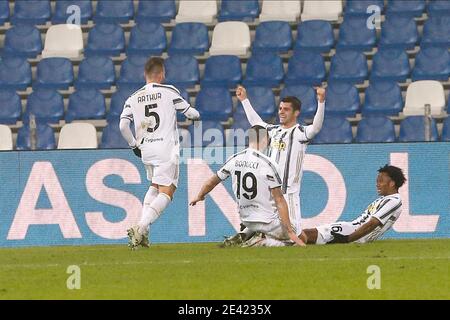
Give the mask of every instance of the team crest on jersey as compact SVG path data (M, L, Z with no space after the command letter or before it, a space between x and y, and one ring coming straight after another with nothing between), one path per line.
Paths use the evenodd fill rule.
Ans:
M286 143L282 141L278 140L273 140L271 144L271 148L278 149L276 150L284 151L286 148Z
M376 211L377 206L375 205L377 204L373 203L369 205L367 209L368 213L371 214Z

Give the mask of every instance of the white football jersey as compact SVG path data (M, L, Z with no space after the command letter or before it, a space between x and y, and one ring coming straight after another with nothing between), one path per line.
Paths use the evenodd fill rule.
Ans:
M282 183L277 165L265 155L254 149L249 148L230 157L225 164L217 173L218 177L222 180L226 180L231 175L234 194L239 207L240 218L244 222L258 222L269 223L278 218L279 214L271 194L271 189L281 187Z
M130 96L125 103L121 118L125 118L134 122L136 138L142 152L142 161L148 165L157 165L168 161L172 161L179 156L179 139L177 125L176 111L186 112L190 107L189 103L182 98L179 91L174 86L153 83L149 83Z
M372 232L356 241L361 243L370 242L375 240L381 237L385 232L389 230L398 218L401 213L402 209L402 203L400 194L396 193L391 195L386 196L382 196L378 198L368 206L366 210L359 217L352 221L352 224L357 228L366 223L373 217L380 221L382 225L375 228Z

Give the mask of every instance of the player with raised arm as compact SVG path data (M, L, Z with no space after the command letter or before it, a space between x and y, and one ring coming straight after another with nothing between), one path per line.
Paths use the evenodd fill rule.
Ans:
M394 166L386 165L379 169L376 183L377 191L380 197L370 204L364 212L357 218L351 222L339 222L320 226L316 228L303 230L305 231L309 244L346 243L352 242L365 243L376 240L389 230L398 218L401 213L402 207L402 201L398 189L404 184L406 180L401 169Z
M231 156L222 168L204 184L196 198L189 204L193 206L198 202L204 200L206 195L211 191L221 182L231 176L234 194L237 202L242 223L253 232L261 232L266 236L252 239L248 246L259 246L270 245L270 240L291 240L295 245L305 246L304 242L298 238L290 222L287 204L281 190L282 182L277 165L262 152L267 148L268 134L266 129L260 126L254 126L249 131L249 147L243 151Z
M184 100L177 89L170 85L163 85L165 78L164 59L154 57L148 60L145 66L146 85L130 96L125 103L120 119L120 130L123 136L136 155L141 158L147 172L147 177L151 184L144 198L142 215L138 224L127 230L129 241L129 246L133 249L140 245L149 246L148 236L149 226L157 220L164 210L170 203L177 188L179 169L179 138L177 126L176 111L182 112L187 118L195 120L199 118L199 113ZM129 125L134 122L136 137L135 139Z
M304 242L306 242L306 236L302 231L299 193L303 169L303 163L307 145L317 134L321 130L324 118L325 98L326 92L324 88L316 88L318 107L312 125L305 126L298 124L297 120L301 111L301 103L299 99L291 96L283 98L280 103L278 111L280 125L272 125L264 122L254 110L248 98L244 87L238 86L236 93L237 97L241 102L247 117L251 126L260 125L267 129L269 133L269 141L268 156L273 161L279 165L281 171L282 185L282 191L288 205L289 211L289 217L295 231ZM248 230L243 230L240 236L235 236L224 241L238 242L241 241L240 237L246 238L252 234Z

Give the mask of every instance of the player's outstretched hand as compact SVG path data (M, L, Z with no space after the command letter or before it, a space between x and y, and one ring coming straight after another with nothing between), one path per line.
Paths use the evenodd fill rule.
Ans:
M346 236L343 235L332 231L331 234L334 238L334 239L328 242L328 244L337 243L348 243L348 235Z
M306 247L306 244L300 239L299 238L295 233L295 232L292 231L288 233L290 238L294 243L294 246L297 246Z
M204 197L197 196L197 198L192 201L191 201L189 205L192 206L194 206L198 203L196 202L202 201L206 198Z
M246 90L244 87L239 85L236 90L236 95L237 97L241 102L247 99L247 95Z
M326 89L322 87L315 87L316 92L317 96L317 100L321 103L325 102L326 94Z
M140 149L138 148L140 147L135 147L133 148L132 149L133 153L139 158L142 158L142 154Z

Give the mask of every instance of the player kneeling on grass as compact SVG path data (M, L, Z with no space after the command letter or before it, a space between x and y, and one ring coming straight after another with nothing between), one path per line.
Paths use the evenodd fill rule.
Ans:
M197 202L204 200L206 195L210 192L221 182L232 176L233 191L239 207L239 212L242 223L253 232L258 232L258 236L251 238L244 246L282 246L286 240L297 245L305 246L304 242L296 235L290 221L287 204L281 190L282 182L277 164L262 153L267 148L268 136L267 130L261 126L254 126L249 131L249 148L230 157L222 168L204 184L196 198L189 204L194 207Z
M327 225L323 225L313 229L308 229L304 230L307 236L307 244L351 243L349 242L365 243L374 241L381 237L385 232L389 230L398 218L401 213L402 207L402 201L398 189L405 183L406 179L401 169L394 166L386 165L379 169L376 184L377 190L380 197L370 204L364 212L356 219L351 222L339 222Z

